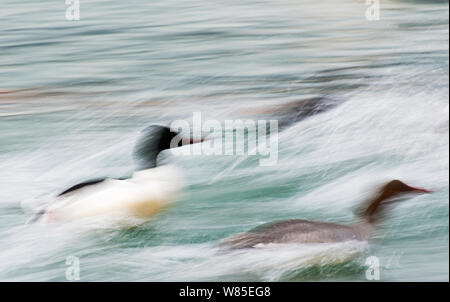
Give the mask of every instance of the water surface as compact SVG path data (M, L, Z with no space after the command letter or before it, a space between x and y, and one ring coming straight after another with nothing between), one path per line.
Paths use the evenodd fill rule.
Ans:
M449 281L449 178L448 1L382 1L381 20L371 22L365 19L366 1L253 0L81 1L81 21L66 21L64 1L49 0L44 2L3 0L0 18L0 279L20 281L65 281L66 256L74 255L80 259L82 281L308 280L365 280L365 258L372 254L380 259L381 279L385 281ZM146 225L129 230L103 229L90 230L76 225L49 227L24 225L31 214L26 201L44 194L54 193L83 180L105 176L120 177L133 172L132 148L140 129L151 123L191 117L193 111L201 111L204 118L231 119L241 117L258 118L249 111L315 96L324 96L340 101L340 106L297 123L280 132L278 165L260 168L256 157L164 155L163 161L176 163L183 171L187 184L182 200ZM217 250L217 243L225 237L273 220L299 218L347 223L354 221L353 210L376 185L393 178L434 190L434 194L418 196L396 205L378 229L370 246L358 243L306 247L290 246L277 250L239 251L224 255ZM347 264L327 265L328 258L361 251L362 256ZM309 267L308 259L324 254L324 265Z

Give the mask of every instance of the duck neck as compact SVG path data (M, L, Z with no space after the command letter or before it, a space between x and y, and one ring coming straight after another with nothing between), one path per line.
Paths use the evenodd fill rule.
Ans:
M152 125L143 130L140 138L136 144L133 153L136 162L139 170L144 170L154 168L157 166L157 157L162 151L170 148L170 144L172 139L176 134L170 131L170 129L166 127L154 125Z
M380 218L378 214L381 211L382 205L386 200L392 197L392 193L390 192L389 192L384 191L380 192L368 202L368 207L361 213L361 217L369 223L375 223Z
M157 166L157 159L159 152L153 152L146 154L146 156L141 158L138 161L137 159L138 166L136 170L138 171L150 169L158 167Z

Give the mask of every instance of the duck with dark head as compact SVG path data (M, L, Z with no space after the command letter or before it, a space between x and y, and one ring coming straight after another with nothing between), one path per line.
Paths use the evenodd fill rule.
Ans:
M366 241L370 239L374 223L381 217L380 212L385 204L394 200L399 197L404 197L409 194L417 194L430 193L430 191L425 189L410 186L398 180L393 180L383 185L380 189L367 203L364 209L360 214L363 222L352 225L345 225L327 222L311 221L300 219L293 219L275 222L263 225L244 233L234 235L225 239L221 243L222 247L233 249L252 248L258 245L270 244L295 243L330 243L354 240Z
M157 160L158 156L162 151L191 144L203 142L203 138L196 139L183 137L178 133L165 126L159 125L150 125L142 131L140 138L135 146L133 154L138 170L142 170L154 168L157 166Z
M178 133L165 126L157 125L151 125L143 130L134 149L134 156L137 168L131 177L119 178L103 178L91 180L76 184L58 194L53 202L31 218L30 222L40 221L45 222L61 222L96 216L111 218L125 225L146 221L175 201L183 186L181 174L178 168L172 165L157 165L158 155L165 150L203 141L190 138L184 138Z

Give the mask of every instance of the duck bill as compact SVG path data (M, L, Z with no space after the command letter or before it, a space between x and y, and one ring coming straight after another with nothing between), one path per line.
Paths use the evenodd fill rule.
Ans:
M180 147L192 144L200 143L204 141L204 139L203 138L199 139L188 138L186 137L181 137L181 138L178 142L178 147Z
M203 138L199 139L191 139L187 140L189 143L190 144L202 143L204 140Z
M408 186L411 190L416 192L423 193L432 193L432 191L422 188L416 187Z

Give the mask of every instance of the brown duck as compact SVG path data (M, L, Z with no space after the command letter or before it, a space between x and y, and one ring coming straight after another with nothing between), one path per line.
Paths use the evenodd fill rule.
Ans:
M372 231L372 225L379 219L382 206L390 202L395 198L412 193L430 193L430 191L420 188L410 186L398 180L392 180L383 186L372 199L370 199L359 215L363 218L363 222L352 225L344 225L327 222L321 222L298 219L291 219L262 225L247 232L234 235L225 239L221 242L222 246L233 249L252 248L260 244L304 243L327 243L342 242L352 240L366 241L370 239Z

